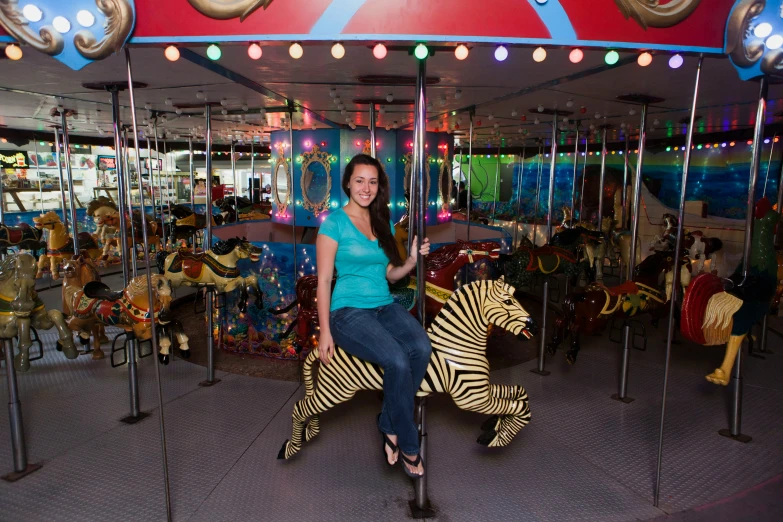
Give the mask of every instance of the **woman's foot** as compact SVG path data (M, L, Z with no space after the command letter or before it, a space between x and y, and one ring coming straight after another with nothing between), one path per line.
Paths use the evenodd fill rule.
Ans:
M402 453L403 461L403 466L405 466L408 475L420 477L424 474L423 462L418 455L412 456Z
M392 445L393 443L393 447L386 443L384 444L384 448L386 455L387 461L389 465L394 465L397 463L399 456L399 450L397 444L397 435L388 435L384 435Z

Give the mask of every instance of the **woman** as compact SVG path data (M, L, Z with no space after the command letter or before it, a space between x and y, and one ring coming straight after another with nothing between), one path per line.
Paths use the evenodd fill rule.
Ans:
M384 456L389 465L395 465L401 453L404 462L403 470L413 478L424 475L424 466L419 455L418 431L413 419L414 397L426 372L431 352L429 338L420 324L401 305L394 303L388 288L388 282L394 283L406 276L416 265L417 255L428 255L430 246L426 238L417 251L413 247L407 260L403 263L394 240L394 230L390 220L389 201L389 180L377 159L362 154L354 157L346 167L341 185L350 202L342 208L331 213L321 225L316 243L318 275L317 301L319 318L329 317L329 321L321 321L320 330L319 353L322 364L328 365L335 349L335 342L348 353L378 365L384 370L384 397L382 410L378 418L378 427L382 434ZM336 269L337 279L332 292L332 280Z

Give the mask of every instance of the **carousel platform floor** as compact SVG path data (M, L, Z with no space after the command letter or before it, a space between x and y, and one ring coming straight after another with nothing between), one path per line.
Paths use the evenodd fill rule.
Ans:
M768 345L775 353L764 360L746 357L742 432L754 437L748 445L718 436L717 431L727 426L730 389L712 385L703 379L722 359L721 347L703 348L684 343L675 346L670 376L660 507L652 506L663 373L664 330L648 327L648 350L632 352L629 393L636 400L628 405L609 399L616 389L619 346L602 337L586 337L576 366L566 365L562 350L546 364L553 374L543 377L530 372L536 360L491 372L493 383L525 384L531 400L532 420L508 448L490 450L474 443L484 416L461 411L446 397L432 397L428 411L429 456L427 464L430 497L441 521L520 520L783 520L783 379L783 338L771 333ZM275 459L280 446L290 435L292 406L305 392L298 383L217 372L221 382L209 389L197 386L205 377L205 368L176 358L161 370L173 516L177 521L314 520L365 521L406 519L412 484L399 468L390 469L381 461L374 420L379 404L377 393L367 392L321 416L321 434L290 462ZM82 356L70 362L52 349L54 333L42 332L47 346L44 359L33 363L32 371L18 376L30 462L44 463L42 469L15 483L0 482L0 520L165 520L154 360L145 357L139 364L142 408L150 417L132 426L118 422L128 411L127 370ZM7 411L0 411L0 472L12 471ZM783 322L773 319L770 326L783 333ZM6 389L4 368L0 385Z

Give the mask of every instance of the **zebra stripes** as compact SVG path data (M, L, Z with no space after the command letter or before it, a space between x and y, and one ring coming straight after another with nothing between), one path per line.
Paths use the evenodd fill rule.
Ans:
M486 346L490 323L516 334L531 338L536 328L533 320L513 295L515 289L501 279L496 281L478 281L464 286L453 293L433 322L428 332L432 345L432 355L426 375L417 395L425 396L431 393L449 393L461 409L494 415L481 427L484 431L477 442L492 447L507 446L516 434L529 422L530 414L526 391L520 386L491 385L489 381L489 366L486 356ZM292 437L281 448L277 458L289 459L301 449L303 434L307 442L317 435L320 429L319 414L340 403L350 400L358 390L382 390L383 373L380 367L357 358L337 347L330 365L320 366L317 385L313 376L313 366L318 357L317 349L312 351L304 361L303 374L306 396L294 405Z

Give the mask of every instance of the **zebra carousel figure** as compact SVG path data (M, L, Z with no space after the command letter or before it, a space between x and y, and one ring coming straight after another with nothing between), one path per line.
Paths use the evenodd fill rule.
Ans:
M522 428L528 424L530 416L527 394L523 386L491 385L486 350L490 324L530 339L536 334L537 326L529 314L513 296L515 289L501 278L495 281L477 281L461 287L452 294L427 330L432 346L430 363L417 395L424 396L434 393L448 393L461 409L493 415L482 427L483 432L476 442L491 447L503 447L508 445ZM383 372L379 367L359 359L337 347L330 364L319 367L317 383L314 378L313 365L320 355L317 348L309 353L304 363L303 374L306 396L295 404L293 411L293 430L291 439L285 442L278 454L278 459L289 459L301 450L303 433L306 441L312 440L320 431L320 414L340 403L348 401L360 390L382 390Z

